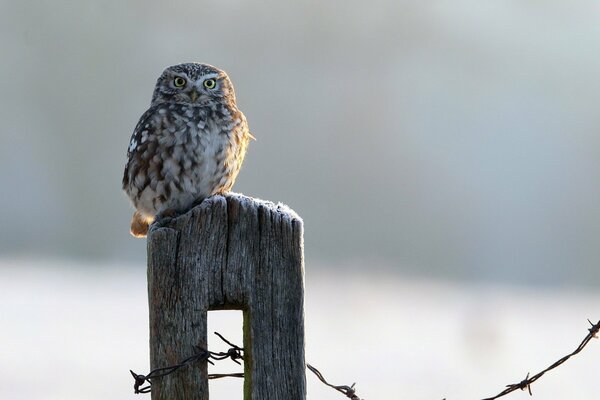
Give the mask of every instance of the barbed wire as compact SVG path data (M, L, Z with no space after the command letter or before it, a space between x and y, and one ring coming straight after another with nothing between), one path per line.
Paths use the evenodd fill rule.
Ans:
M146 375L137 374L130 369L130 372L134 379L134 394L151 393L152 380L158 378L166 376L186 366L197 362L204 361L214 365L212 360L219 361L230 359L239 365L242 364L237 360L243 360L243 355L244 349L236 345L229 341L217 332L213 333L231 347L225 352L213 352L198 346L194 346L195 354L183 360L179 363L171 366L163 367L154 369ZM321 382L345 395L348 398L352 400L363 400L358 397L354 389L355 383L350 386L344 385L332 385L325 379L319 370L307 363L307 368L317 376ZM227 374L208 374L208 380L228 377L244 378L244 373L229 373Z
M243 360L243 348L240 347L230 342L217 332L214 332L219 338L231 347L225 352L213 352L198 346L193 346L195 354L174 365L154 369L146 375L137 374L130 369L130 372L134 379L134 394L150 393L153 379L163 377L173 373L183 367L201 361L205 361L213 365L212 360L221 361L229 358L240 366L242 364L237 360ZM243 373L234 373L230 374L209 374L207 379L218 379L226 377L239 377L243 378ZM147 383L147 386L142 386Z
M153 379L162 377L173 373L181 368L196 362L205 361L214 365L213 361L220 361L229 359L241 366L239 360L243 360L243 355L244 349L236 345L229 341L217 332L213 333L231 347L225 352L213 352L198 346L194 346L195 354L183 360L178 364L154 369L146 375L137 374L130 370L130 372L134 379L134 392L137 394L150 392ZM545 369L531 376L527 373L526 378L517 383L506 385L506 389L503 390L495 396L482 399L483 400L494 400L507 395L517 390L527 390L530 395L532 395L531 385L548 372L558 367L574 356L581 352L593 338L597 338L600 331L600 320L594 324L588 319L589 324L588 333L574 351L562 357ZM328 382L319 370L308 363L307 368L324 384L343 394L350 400L363 400L356 394L354 382L351 386L343 385L334 385ZM209 374L207 379L218 379L227 377L244 378L244 373L229 373L227 374ZM147 383L147 386L142 386Z
M568 359L582 351L593 338L597 338L600 330L600 320L594 324L588 318L588 322L592 326L588 329L588 333L576 349L571 353L564 356L545 369L530 377L529 373L527 374L525 379L517 383L506 385L506 389L494 396L483 399L484 400L494 400L504 396L518 389L523 390L527 390L530 395L532 396L531 385L549 371L554 369L566 362Z

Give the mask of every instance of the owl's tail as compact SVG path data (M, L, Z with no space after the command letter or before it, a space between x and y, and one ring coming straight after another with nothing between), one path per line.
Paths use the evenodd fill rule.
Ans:
M153 222L154 218L145 216L138 211L135 211L132 218L130 231L133 236L139 238L146 237L148 231L149 225Z

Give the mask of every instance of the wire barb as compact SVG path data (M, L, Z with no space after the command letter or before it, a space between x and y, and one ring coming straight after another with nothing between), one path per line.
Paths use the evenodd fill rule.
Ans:
M311 365L307 363L307 368L316 375L321 382L330 387L344 394L348 398L352 400L361 400L356 393L355 388L354 390L355 384L354 382L351 386L343 385L335 385L331 384L325 379L320 371Z

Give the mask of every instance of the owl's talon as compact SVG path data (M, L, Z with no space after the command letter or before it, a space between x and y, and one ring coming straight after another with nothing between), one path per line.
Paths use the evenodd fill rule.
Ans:
M150 229L160 228L168 226L172 220L172 218L167 217L165 218L156 218L154 222L150 225Z
M178 214L176 210L174 209L166 209L158 214L156 217L156 219L160 219L169 218L171 219L177 216Z
M177 217L182 214L173 209L168 209L163 211L156 215L154 222L152 225L156 227L161 227L168 226L171 222L171 221Z

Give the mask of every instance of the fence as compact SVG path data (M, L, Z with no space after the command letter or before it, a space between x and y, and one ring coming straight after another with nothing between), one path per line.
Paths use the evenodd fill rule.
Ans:
M180 217L161 221L153 226L148 235L148 281L150 320L150 359L152 371L145 376L132 372L135 393L151 393L152 400L176 399L195 400L208 400L208 380L229 377L244 378L244 400L306 400L305 365L322 382L352 400L361 400L352 386L330 384L318 369L304 362L304 311L303 226L300 217L287 207L235 194L225 196L214 196ZM230 348L225 352L212 352L207 349L207 311L238 308L244 315L244 347L237 346L216 333ZM590 327L588 334L577 348L544 370L508 386L498 394L483 400L497 399L519 389L531 391L531 384L581 351L600 331L600 321ZM238 363L244 361L244 373L228 374L207 374L207 364L228 358Z

